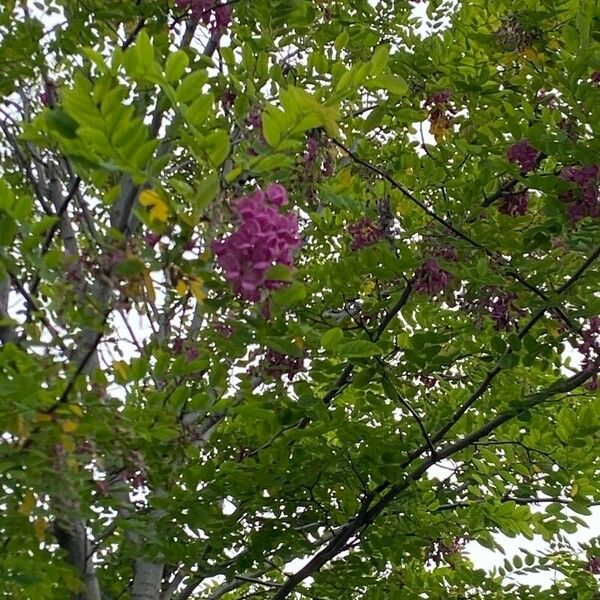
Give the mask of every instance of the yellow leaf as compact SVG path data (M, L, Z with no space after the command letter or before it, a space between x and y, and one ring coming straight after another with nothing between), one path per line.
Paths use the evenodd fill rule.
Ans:
M190 283L190 290L195 299L199 302L202 302L206 298L206 294L203 287L203 280L200 278L193 278Z
M544 62L545 58L543 54L530 47L525 49L524 54L527 59L535 63L540 64Z
M52 421L52 415L45 413L37 413L35 419L35 421L39 423L44 422Z
M18 415L17 418L17 430L20 437L25 437L28 435L29 431L29 425L25 419L20 415Z
M25 495L22 501L18 510L20 514L25 516L29 516L35 507L36 503L36 498L34 493L30 490L28 490Z
M61 427L64 433L71 433L75 431L78 427L78 423L72 420L66 420L61 422Z
M70 436L66 435L61 435L60 438L60 443L65 451L68 452L73 452L76 448L75 444L73 440Z
M177 283L175 287L175 288L177 292L180 296L185 296L188 290L188 286L184 280L180 279Z
M338 179L340 183L343 187L349 187L352 179L352 175L350 169L346 168L347 169L342 169L339 175Z
M375 282L372 280L368 280L362 287L360 291L362 292L360 293L367 295L371 293L375 288Z
M155 302L156 296L154 287L153 282L148 272L144 272L144 280L147 296L148 302Z
M128 371L126 363L123 361L115 361L113 364L113 369L116 375L122 380L126 380L128 377Z
M139 193L139 203L145 207L150 208L150 221L156 221L165 222L168 220L169 212L169 208L166 202L154 190L146 189Z
M296 337L293 341L297 348L302 349L304 348L304 342L302 338L298 337Z
M47 524L44 518L38 518L33 521L33 526L36 538L40 543L44 541L45 537L45 532L47 528Z
M209 246L203 251L201 255L200 253L199 260L202 262L207 262L211 259L212 255L212 252Z
M83 415L83 411L81 407L81 406L74 404L70 404L69 406L69 410L74 414L77 416L81 417Z

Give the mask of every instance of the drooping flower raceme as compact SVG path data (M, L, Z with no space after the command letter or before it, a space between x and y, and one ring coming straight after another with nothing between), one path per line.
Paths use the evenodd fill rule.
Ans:
M582 368L593 373L591 380L587 383L586 388L594 390L599 387L598 374L600 367L600 316L591 318L580 334L582 339L577 348L582 356Z
M458 259L455 249L449 245L442 245L433 249L430 255L415 272L414 283L414 289L418 292L431 296L434 296L442 292L450 282L452 278L451 274L440 265L437 259L440 258L448 262L456 262Z
M571 219L576 222L586 217L596 217L600 216L599 189L599 183L600 167L597 165L587 165L582 167L572 166L563 168L560 175L561 179L572 182L577 186L578 190L569 190L560 194L560 199L564 202L569 203L567 211Z
M348 232L353 237L348 248L352 251L356 251L367 246L377 243L382 237L383 233L380 226L367 217L365 217L357 222L353 223L348 226Z
M524 215L527 213L529 196L527 190L510 194L503 198L498 210L502 213L511 216Z
M507 157L510 162L518 164L523 173L527 173L535 169L538 161L539 153L530 143L527 139L523 139L511 146L507 152Z
M236 230L224 239L214 242L213 248L220 266L223 270L226 278L232 285L235 293L245 300L256 302L260 300L262 290L278 288L280 282L267 280L266 275L270 268L277 264L285 265L290 267L294 265L294 252L300 244L296 212L281 214L277 208L288 203L286 190L280 184L272 184L263 191L259 189L250 195L239 199L233 204L238 221Z
M192 19L203 22L206 25L210 25L213 30L222 30L228 27L231 20L232 9L230 5L225 3L221 4L217 4L214 0L176 0L176 5L180 8L191 10Z

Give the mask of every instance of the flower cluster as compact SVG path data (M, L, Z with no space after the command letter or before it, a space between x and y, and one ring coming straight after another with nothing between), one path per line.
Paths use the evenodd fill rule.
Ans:
M294 263L293 251L300 246L297 218L296 213L281 214L278 209L288 203L287 191L280 184L271 184L263 191L259 189L250 195L237 200L233 205L238 221L236 230L226 238L212 243L220 267L224 270L226 279L232 284L235 292L245 300L256 302L260 300L261 290L279 287L280 282L266 280L266 273L275 263L292 267Z
M327 177L332 175L334 170L334 163L333 158L327 147L327 143L322 138L317 130L312 130L307 135L307 140L303 157L304 161L303 165L305 173L314 173L316 165L316 170L321 172L321 174Z
M434 296L442 292L448 284L451 278L451 274L442 268L435 259L429 258L418 268L415 274L414 285L415 290L421 293Z
M262 374L275 379L279 379L286 375L288 381L292 381L295 376L300 372L304 370L304 365L303 358L286 355L269 348L266 352L259 368Z
M504 51L521 51L531 46L537 36L535 31L526 29L516 15L511 14L502 19L501 26L492 33Z
M600 84L600 71L594 71L591 76L591 80L593 83Z
M600 575L600 557L594 556L589 559L585 566L585 570L592 574L596 575Z
M199 356L199 348L189 343L188 341L181 338L176 338L173 342L173 353L176 355L185 355L186 359L190 361L196 360Z
M528 207L529 195L527 190L523 190L523 191L512 193L503 197L498 209L502 213L510 216L525 215L527 212Z
M356 251L367 246L372 245L381 240L383 233L380 226L367 217L365 217L357 222L353 223L348 226L348 233L353 237L348 248L352 251Z
M436 248L432 251L432 255L425 260L420 267L416 270L413 284L416 291L430 296L434 296L444 291L450 282L452 278L451 274L440 265L437 259L440 258L449 262L456 262L458 259L455 249L448 245L444 245Z
M524 139L517 142L510 147L507 152L507 157L510 162L518 164L524 174L534 170L536 168L540 154L530 143L528 140Z
M596 217L600 216L599 192L599 183L600 167L597 165L588 165L580 167L572 166L563 168L560 175L561 179L574 183L578 189L569 190L560 194L560 199L564 202L568 203L567 211L571 219L576 222L586 217Z
M452 117L457 113L451 102L452 93L448 90L440 90L429 95L426 100L425 104L429 107L429 114L428 119L430 123L430 130L437 140L441 139L445 136L451 125Z
M600 367L600 315L591 319L581 334L582 341L577 346L578 351L583 355L582 364L582 368L593 373L593 375L586 387L591 390L596 390L599 386L598 375L598 371Z
M517 307L514 303L517 297L516 294L501 292L489 295L485 300L483 304L484 308L489 314L494 323L495 330L510 330L523 311Z
M230 5L225 3L215 5L215 0L176 0L176 5L180 8L191 10L191 17L197 21L200 21L206 25L210 25L213 30L222 30L227 28L231 21L232 10Z
M56 100L58 89L57 85L51 80L47 80L44 85L44 89L40 96L40 100L43 105L50 108L54 107Z

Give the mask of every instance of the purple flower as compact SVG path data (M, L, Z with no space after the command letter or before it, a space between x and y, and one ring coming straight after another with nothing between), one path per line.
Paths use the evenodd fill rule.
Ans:
M211 29L216 30L223 30L230 24L232 11L231 6L227 4L219 4L215 5L215 0L176 0L176 6L187 10L191 10L192 19L203 22L206 25L211 25Z
M498 209L502 213L510 216L523 215L527 214L528 204L528 193L526 189L524 191L508 195L504 197Z
M585 567L585 570L593 574L600 574L600 557L595 556L590 558Z
M415 290L421 293L434 296L442 292L447 286L451 279L450 273L443 269L434 258L429 258L415 271L414 286Z
M591 78L592 82L596 83L600 83L600 71L596 71L592 73Z
M382 236L381 228L369 218L365 217L359 221L348 226L348 231L352 237L352 240L349 246L350 251L356 251L367 246L372 245L381 240Z
M267 187L265 191L267 199L271 204L277 207L280 207L288 204L288 197L287 192L281 184L273 183Z
M452 96L451 90L444 89L446 90L440 90L433 93L428 96L426 100L426 104L433 105L440 105L448 103Z
M149 233L144 236L144 240L147 246L153 249L155 245L158 244L161 238L161 234L151 233Z
M278 352L272 349L268 349L261 364L261 370L264 374L277 379L286 376L289 382L300 372L304 369L303 358L286 355Z
M507 157L510 162L515 163L519 165L523 173L527 173L534 170L536 168L539 155L539 152L532 146L528 140L524 139L510 146L507 152Z
M600 216L598 180L600 173L600 167L594 164L580 167L576 166L571 166L563 168L560 174L561 179L572 182L577 186L578 190L568 190L559 195L560 200L569 204L567 211L572 221L576 222L586 217L596 217Z
M268 203L268 195L259 189L250 195L237 200L233 206L238 219L237 229L226 238L212 243L219 264L225 274L226 279L231 283L236 294L251 302L259 302L262 290L278 288L281 282L266 281L265 275L273 265L280 264L292 267L294 263L293 251L301 246L296 213L280 214L277 209ZM268 188L272 198L276 199L273 203L282 202L284 196L287 201L287 193L278 183Z
M54 106L56 100L57 88L56 84L53 81L49 80L44 84L44 91L40 95L40 100L44 106L51 108Z
M308 138L304 154L304 158L305 166L309 166L316 160L319 147L319 143L316 137L311 134Z

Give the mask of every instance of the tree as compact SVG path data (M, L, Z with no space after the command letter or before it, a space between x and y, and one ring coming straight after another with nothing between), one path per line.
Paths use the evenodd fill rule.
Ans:
M0 8L0 360L2 597L19 599L144 600L203 598L597 598L598 542L574 549L566 538L600 500L598 462L600 331L600 138L600 7L592 0L427 2L347 0L160 0L48 0L41 2L5 0ZM491 574L475 568L461 549L467 541L500 551L497 534L540 536L552 545L539 554L520 553ZM505 577L507 573L548 572L548 590Z

